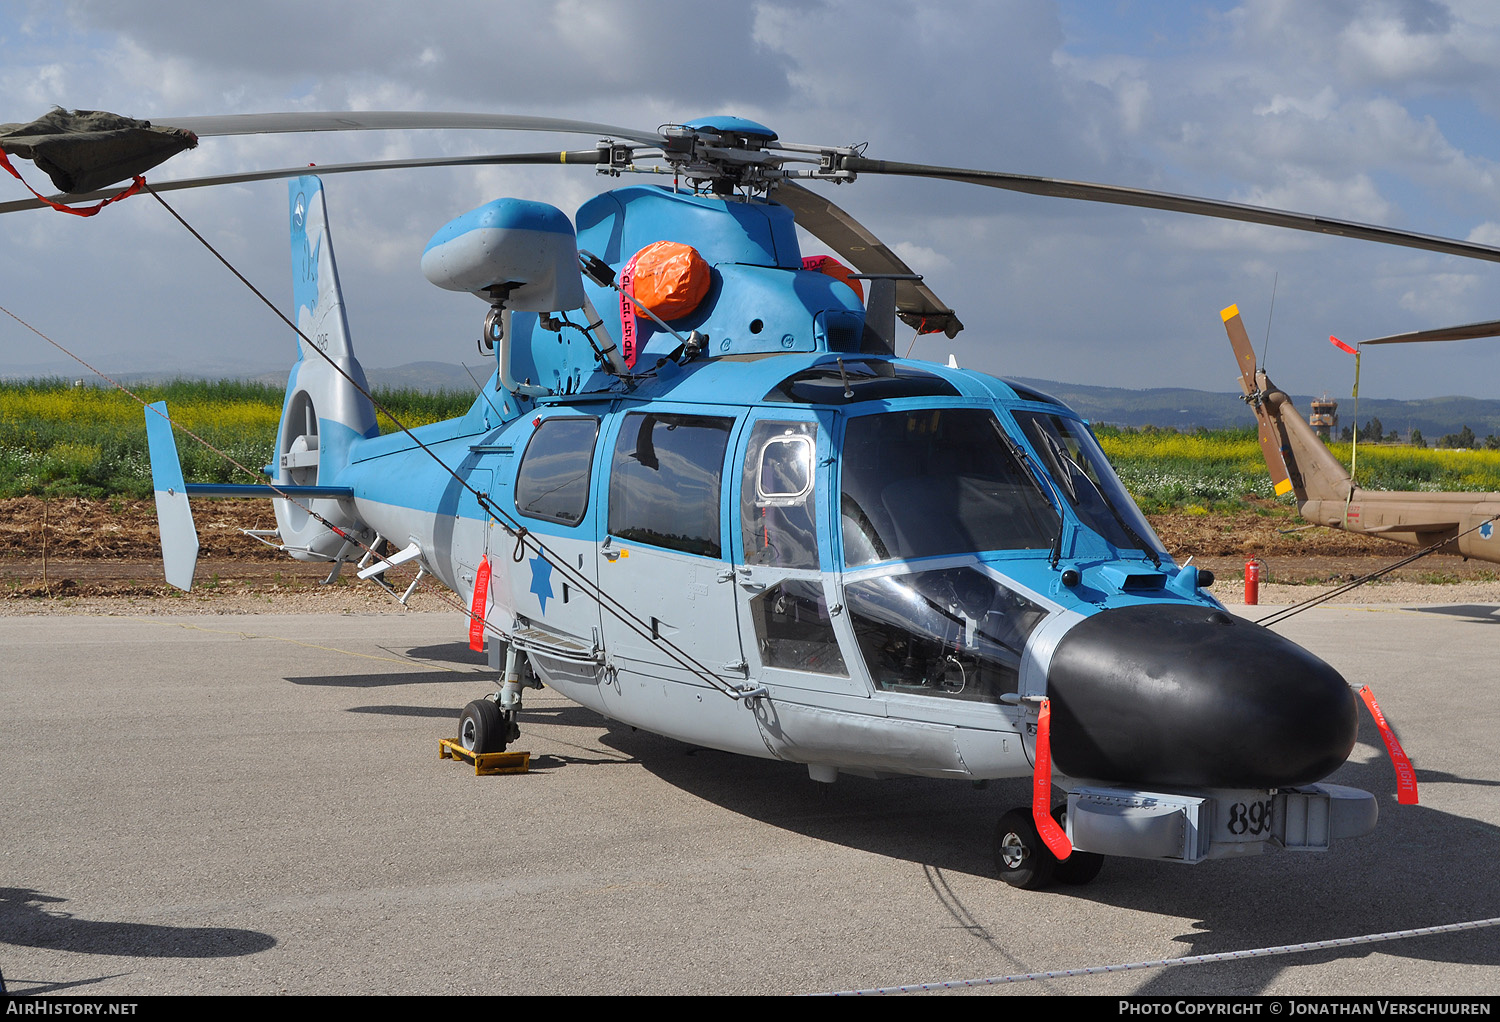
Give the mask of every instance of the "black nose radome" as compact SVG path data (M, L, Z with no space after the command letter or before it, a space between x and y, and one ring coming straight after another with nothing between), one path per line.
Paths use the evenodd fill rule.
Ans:
M1081 621L1057 644L1048 673L1054 763L1066 775L1124 781L1134 784L1265 789L1320 781L1344 762L1356 741L1357 717L1354 694L1336 670L1296 644L1261 627L1212 608L1185 604L1153 604L1107 610Z

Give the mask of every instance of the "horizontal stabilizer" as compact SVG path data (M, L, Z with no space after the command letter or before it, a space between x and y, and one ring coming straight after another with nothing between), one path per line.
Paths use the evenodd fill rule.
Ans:
M190 591L194 575L199 544L189 505L187 493L165 401L146 406L145 413L149 455L156 502L165 576L168 583L184 591Z
M404 549L358 572L358 576L362 581L421 556L422 552L420 544L413 542Z

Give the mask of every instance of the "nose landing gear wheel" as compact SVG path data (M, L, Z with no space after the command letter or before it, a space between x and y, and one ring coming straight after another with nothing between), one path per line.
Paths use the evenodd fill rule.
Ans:
M994 850L996 866L1002 879L1010 885L1024 889L1037 889L1047 886L1053 879L1058 862L1042 841L1028 811L1012 810L1002 816L997 827Z
M999 822L995 840L995 862L1001 878L1010 885L1024 889L1040 889L1054 882L1071 885L1080 885L1092 881L1102 869L1104 857L1098 853L1075 851L1065 860L1058 860L1041 839L1029 810L1017 809L1006 813ZM1060 806L1052 812L1061 826L1065 807Z

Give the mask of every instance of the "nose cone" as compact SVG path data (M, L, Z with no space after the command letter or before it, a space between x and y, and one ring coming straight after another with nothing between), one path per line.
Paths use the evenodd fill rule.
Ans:
M1126 781L1138 786L1159 785L1235 788L1270 788L1310 783L1324 778L1345 761L1357 737L1356 698L1343 678L1326 663L1285 638L1216 609L1186 604L1155 604L1105 610L1080 622L1060 640L1049 667L1048 688L1052 704L1052 751L1057 768L1071 776Z

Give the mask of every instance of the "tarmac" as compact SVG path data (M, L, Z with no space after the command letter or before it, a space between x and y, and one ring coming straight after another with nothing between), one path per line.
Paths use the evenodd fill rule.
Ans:
M991 846L997 816L1030 800L1027 780L971 784L927 779L810 781L804 767L707 751L614 724L547 691L528 693L518 748L533 754L528 775L477 777L469 766L438 758L438 739L455 734L459 708L495 687L457 613L156 617L0 617L0 970L12 993L121 998L165 994L787 995L872 989L1152 962L1390 933L1500 917L1500 605L1317 607L1277 628L1374 691L1415 766L1422 804L1398 806L1393 769L1367 716L1352 759L1330 780L1376 792L1382 817L1376 833L1321 854L1283 853L1190 866L1111 858L1092 885L1025 893L995 878ZM1500 926L1306 952L989 985L968 993L1100 995L1500 995Z

